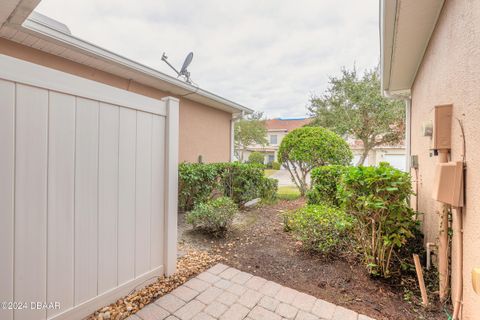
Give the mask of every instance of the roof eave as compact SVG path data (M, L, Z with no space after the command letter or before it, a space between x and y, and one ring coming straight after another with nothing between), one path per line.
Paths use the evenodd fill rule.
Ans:
M62 46L79 53L90 57L94 57L109 64L137 74L139 79L132 79L139 83L142 83L142 78L148 78L150 87L152 82L155 88L176 96L182 97L188 97L187 99L218 109L234 114L251 114L253 110L230 100L219 96L206 90L196 87L142 64L105 49L67 33L52 28L48 25L33 12L30 16L22 21L22 17L28 12L27 8L25 4L19 12L19 16L13 21L9 20L6 24L38 38ZM25 0L20 3L29 3L32 11L41 0Z
M380 0L380 25L381 85L383 94L388 97L404 99L410 96L410 91L434 30L445 0L424 0L420 2L416 0Z

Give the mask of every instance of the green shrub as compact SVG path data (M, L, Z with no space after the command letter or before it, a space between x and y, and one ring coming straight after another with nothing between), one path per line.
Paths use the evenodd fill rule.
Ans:
M329 166L319 167L312 170L311 175L311 190L307 193L308 203L313 204L325 203L329 205L339 206L339 203L337 193L338 184L340 183L340 180L347 167L339 165L333 165Z
M187 214L186 218L187 222L195 228L200 229L215 236L223 236L230 226L238 210L236 205L229 197L220 197L220 198L197 204L194 209Z
M221 168L221 175L220 177L225 196L231 197L233 201L239 205L256 198L261 198L263 194L268 194L268 188L273 187L269 179L264 176L264 170L263 165L239 163L224 163L222 164L218 164Z
M262 199L268 202L271 202L277 199L278 181L278 180L266 177L265 177L261 180L263 180L261 190L261 194L260 195Z
M278 162L274 161L270 163L272 164L271 165L272 169L276 170L280 170L281 166L282 165Z
M207 201L211 196L213 191L220 187L219 180L219 166L215 164L187 163L181 163L179 166L179 195L178 204L180 209L186 211L191 210L196 204Z
M320 252L326 254L339 252L348 247L350 235L354 222L354 218L340 209L323 204L316 205L308 205L302 208L287 214L284 221L286 230L291 230L298 240L302 241L303 246L307 249Z
M350 167L343 176L339 189L339 194L342 200L344 209L350 214L356 217L356 230L355 235L361 248L368 271L373 275L388 277L391 273L391 263L394 255L414 234L417 224L412 218L414 213L407 203L407 199L412 193L410 175L394 168L386 163L382 163L377 167Z
M265 178L264 173L263 166L255 164L243 163L234 163L199 164L183 163L179 165L179 207L181 210L188 211L193 209L195 205L208 201L214 195L222 195L231 197L233 201L239 205L243 205L247 201L257 198L265 197L269 200L273 199L277 189L277 184L275 179Z
M253 152L249 155L248 162L251 163L259 164L263 165L264 163L264 154L260 152Z
M283 138L278 151L278 159L289 171L302 196L304 196L308 190L307 177L311 170L317 167L328 165L348 165L351 161L353 156L348 144L341 136L327 129L320 127L301 127L290 132Z

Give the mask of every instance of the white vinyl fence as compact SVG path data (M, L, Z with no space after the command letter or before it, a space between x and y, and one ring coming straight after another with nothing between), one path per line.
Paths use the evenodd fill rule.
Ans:
M0 55L0 301L0 319L81 319L99 307L109 303L152 278L175 270L176 252L177 167L178 157L178 100L174 98L156 100L6 56Z

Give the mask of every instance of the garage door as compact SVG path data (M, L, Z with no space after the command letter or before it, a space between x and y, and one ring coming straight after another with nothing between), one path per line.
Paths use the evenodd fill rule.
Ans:
M178 126L178 100L170 98L160 101L5 56L0 56L0 247L2 255L0 262L0 300L28 303L23 310L0 310L0 319L78 319L125 294L137 285L154 276L174 271L175 253ZM35 310L31 302L57 303L53 309Z
M386 154L383 157L383 161L390 163L393 167L403 171L406 171L406 157L407 156L398 154L394 155L390 155Z

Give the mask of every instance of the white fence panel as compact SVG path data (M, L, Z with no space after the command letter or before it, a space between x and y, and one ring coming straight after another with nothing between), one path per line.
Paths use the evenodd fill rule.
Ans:
M158 274L174 272L176 256L176 186L178 150L178 99L155 100L12 58L0 55L0 220L0 247L2 254L0 261L0 301L27 302L27 310L0 310L0 319L78 319L111 302ZM31 302L58 303L59 308L36 310L31 308Z

